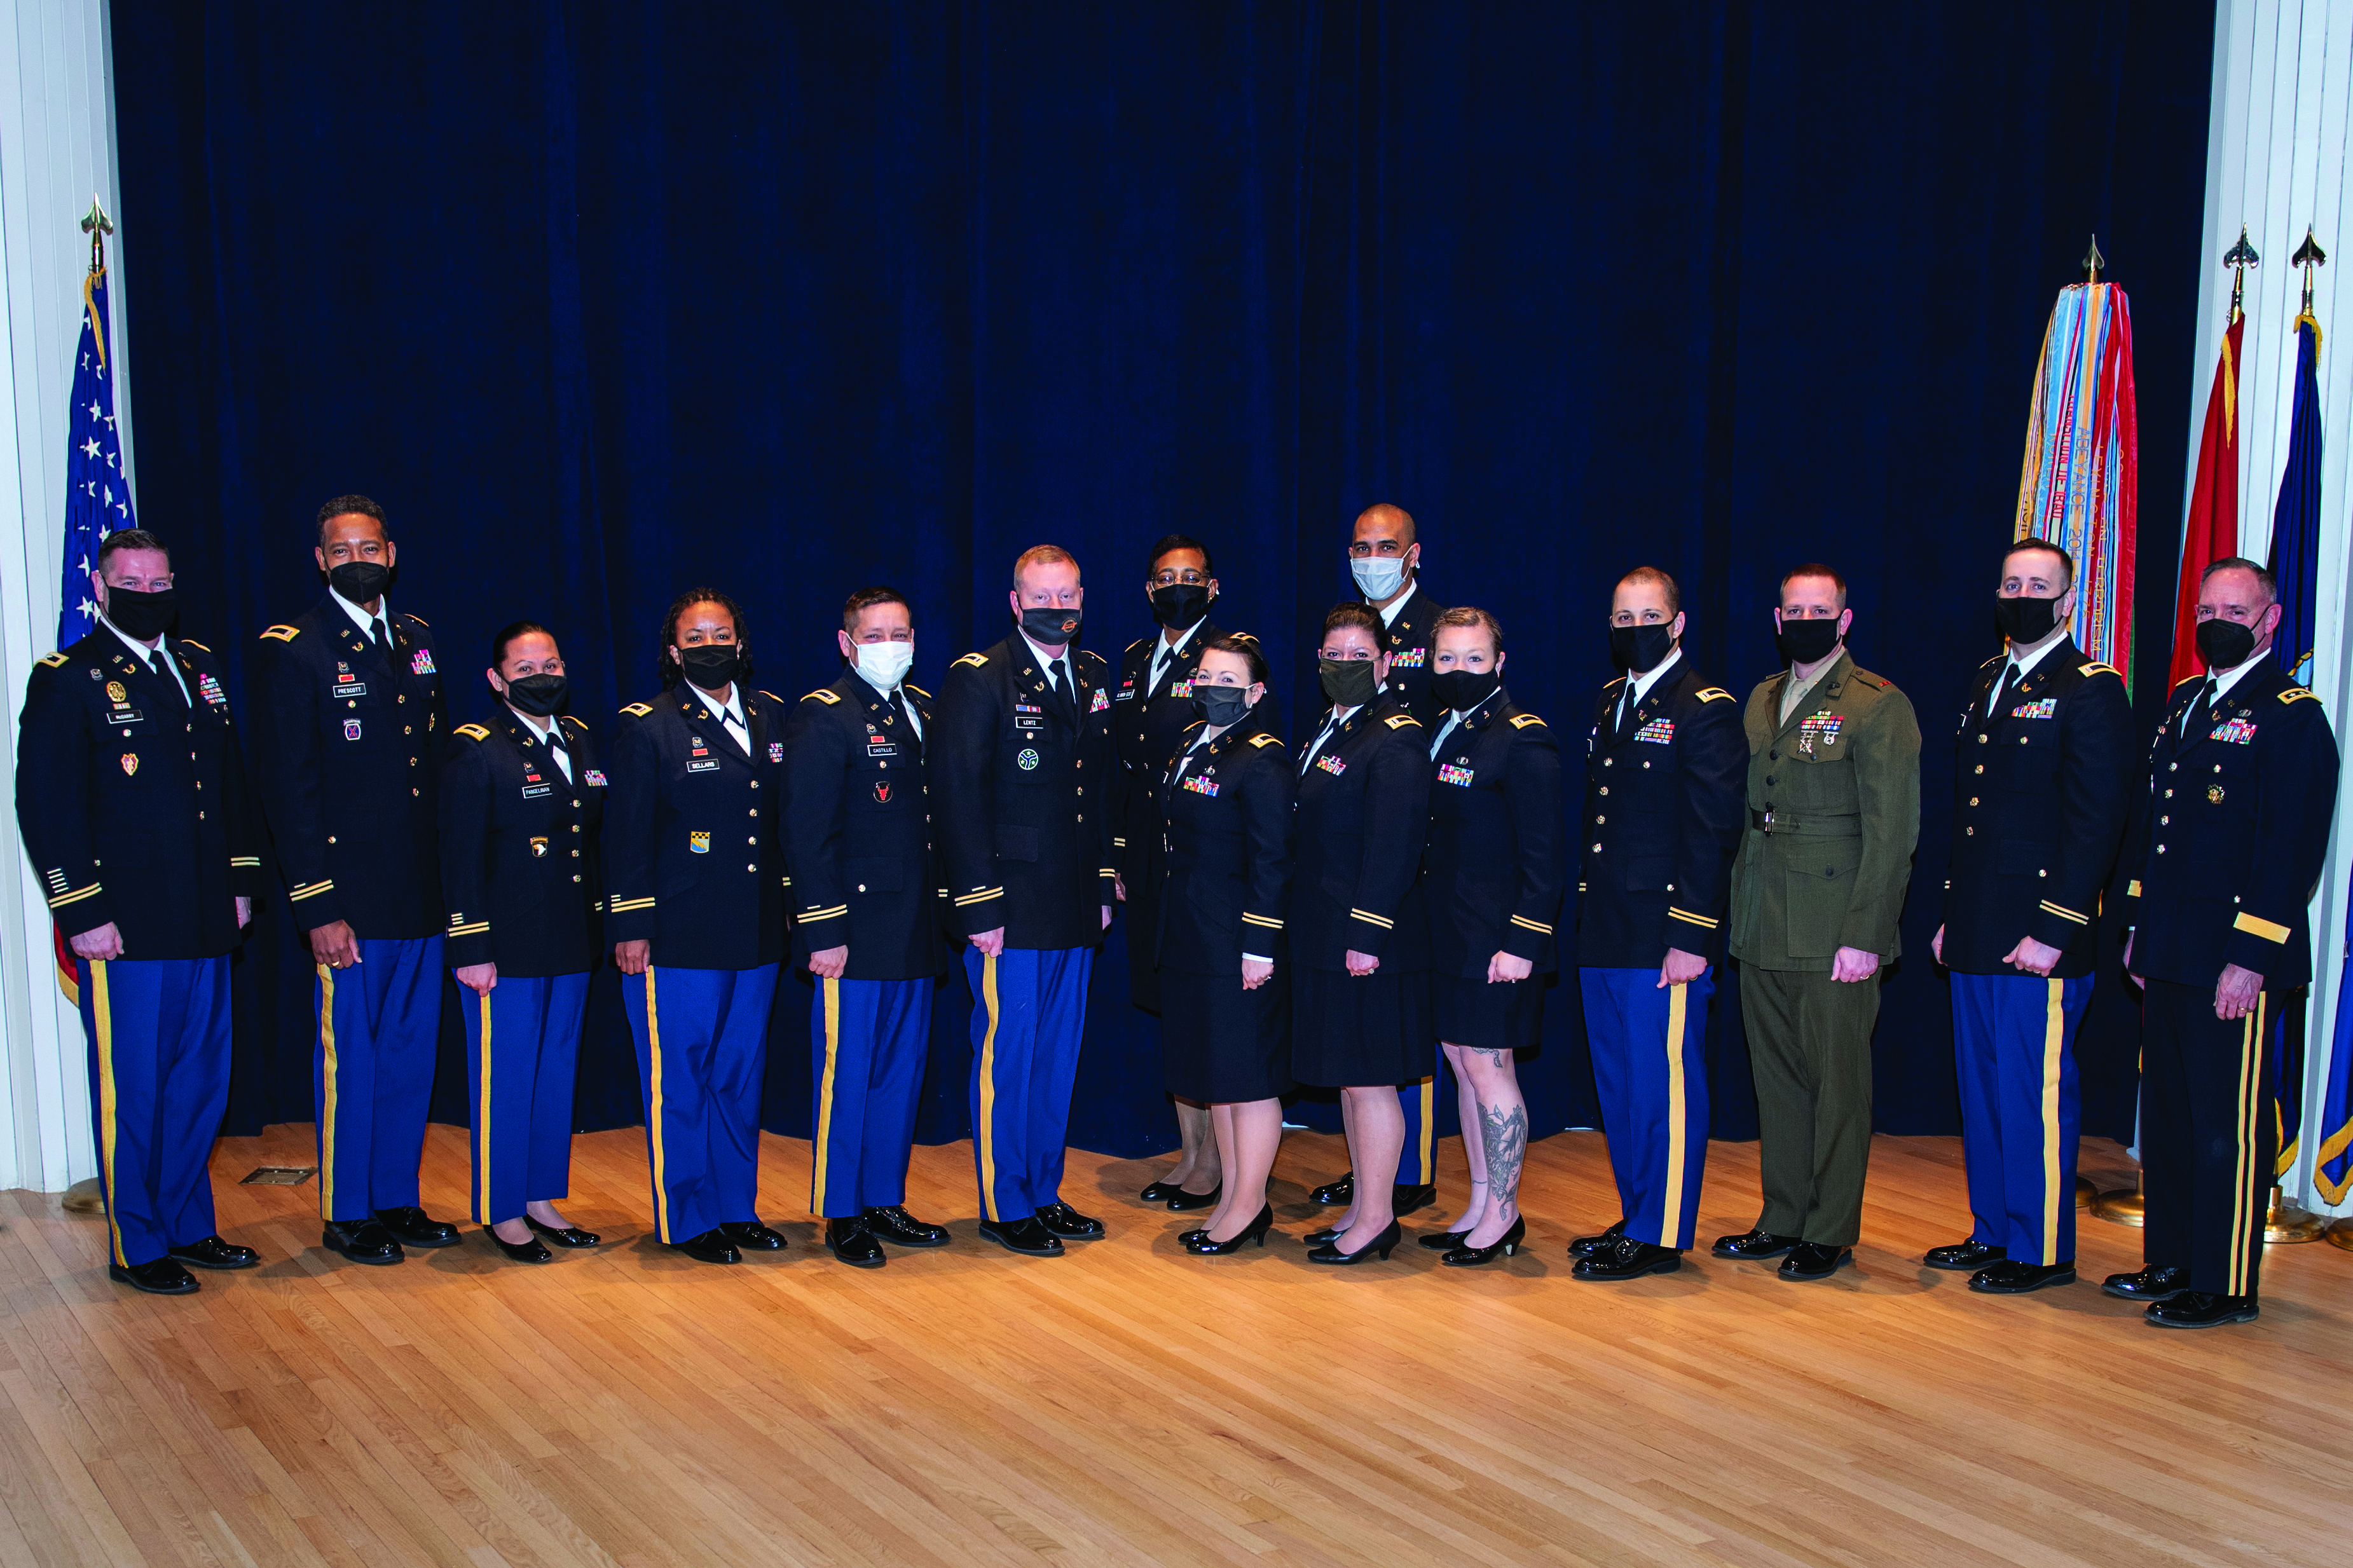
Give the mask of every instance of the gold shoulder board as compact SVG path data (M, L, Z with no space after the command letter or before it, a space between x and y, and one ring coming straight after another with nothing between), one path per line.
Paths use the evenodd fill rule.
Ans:
M299 628L291 626L277 625L267 628L261 635L262 639L290 642L299 635Z
M978 668L986 665L987 659L985 654L975 652L963 656L954 662L952 668L968 666Z
M2121 672L2110 665L2096 661L2090 661L2080 667L2080 673L2087 677L2104 674L2115 675L2122 679Z
M1389 716L1383 721L1392 731L1409 727L1419 728L1419 721L1410 714L1400 713Z
M181 638L182 643L185 646L196 648L208 654L213 652L207 646L189 638Z
M912 691L927 700L931 699L933 694L927 690L911 682L902 681L902 687L906 689Z
M429 630L429 623L420 616L408 612L403 612L400 618L414 621L420 626L427 626Z
M643 718L652 711L650 704L641 702L627 705L620 710L622 713L638 718Z
M483 725L477 723L468 723L459 726L454 731L455 734L478 742L488 739L491 731Z
M2316 694L2308 689L2301 687L2287 689L2279 694L2279 700L2284 704L2288 704L2306 700L2317 700Z
M1251 746L1258 748L1263 748L1271 746L1281 747L1283 743L1279 737L1261 732L1251 735L1250 739Z
M1133 652L1145 647L1149 639L1139 638L1128 645L1124 652Z
M2207 678L2201 675L2189 677L2182 681L2177 683L2170 689L2172 692L2178 692L2184 688L2191 685L2202 683Z
M841 700L839 696L828 689L818 689L804 695L803 701L816 700L827 705L837 705Z
M1514 729L1525 729L1532 726L1546 727L1546 721L1539 717L1531 713L1522 713L1514 716L1510 721Z
M1998 654L1980 664L1979 669L1989 668L1998 664L2003 662L2008 658L2008 654Z
M51 668L62 667L69 662L61 652L52 652L37 660L39 664Z
M1696 699L1703 701L1725 700L1735 700L1734 695L1725 689L1717 688L1709 688L1702 689L1695 693Z

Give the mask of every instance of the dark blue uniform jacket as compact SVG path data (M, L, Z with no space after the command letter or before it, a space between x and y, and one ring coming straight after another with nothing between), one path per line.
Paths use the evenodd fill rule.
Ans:
M69 647L37 661L28 682L17 748L16 809L24 838L58 926L70 937L114 922L127 960L207 958L227 953L238 940L233 898L259 894L259 836L249 807L237 735L212 654L199 644L167 637L164 646L195 703L192 709L171 683L137 660L112 630L101 626Z
M934 977L945 968L944 914L923 739L913 733L889 700L847 668L833 683L802 697L787 725L784 839L793 888L795 960L805 965L811 952L848 944L847 979L904 980ZM902 694L928 738L934 733L930 694L903 684Z
M1429 931L1417 885L1428 827L1432 766L1427 752L1431 733L1385 692L1350 715L1296 778L1295 862L1288 930L1293 962L1323 971L1344 972L1348 950L1381 958L1383 973L1413 973L1429 967ZM1323 730L1329 710L1306 732L1309 745Z
M1210 742L1172 785L1173 764L1163 769L1155 789L1167 847L1168 875L1160 906L1157 959L1162 970L1198 975L1238 976L1245 952L1280 962L1283 955L1284 901L1292 873L1293 778L1283 742L1255 723L1253 715ZM1202 727L1198 721L1178 738L1179 755L1193 744Z
M1514 706L1501 686L1448 736L1436 755L1421 887L1430 922L1432 969L1460 977L1482 979L1498 951L1531 961L1537 974L1556 967L1556 923L1562 899L1565 869L1560 764L1556 744L1544 721Z
M1387 684L1387 691L1432 733L1445 715L1430 690L1433 622L1446 608L1433 601L1417 581L1416 591L1408 597L1386 634L1386 647L1392 659Z
M608 786L586 724L572 717L559 718L573 776L568 783L543 740L502 703L491 722L461 724L454 732L441 770L440 837L443 886L449 903L443 962L454 968L494 962L501 976L535 977L585 973L594 968L603 946L600 833Z
M1204 619L1171 660L1156 687L1150 685L1150 670L1163 635L1156 626L1153 636L1130 644L1123 656L1112 707L1113 731L1120 765L1118 815L1114 828L1114 858L1131 900L1142 901L1149 898L1166 875L1160 858L1163 840L1156 797L1157 784L1185 731L1197 720L1190 702L1192 679L1205 641L1220 634L1217 626Z

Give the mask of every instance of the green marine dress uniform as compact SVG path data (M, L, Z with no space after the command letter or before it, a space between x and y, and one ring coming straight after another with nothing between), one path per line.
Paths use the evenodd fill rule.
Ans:
M1833 1248L1857 1240L1871 1131L1871 1037L1879 1007L1879 975L1859 983L1836 983L1830 974L1837 950L1850 946L1891 961L1902 951L1898 925L1918 830L1920 734L1912 704L1884 678L1863 670L1844 652L1783 717L1786 670L1755 687L1746 708L1748 826L1733 874L1731 954L1741 964L1741 999L1758 1102L1764 1202L1757 1230Z

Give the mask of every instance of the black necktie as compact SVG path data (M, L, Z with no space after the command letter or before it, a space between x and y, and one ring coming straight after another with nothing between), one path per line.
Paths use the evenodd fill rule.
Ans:
M2198 697L2190 708L2179 737L2185 743L2202 737L2201 733L2206 728L2211 716L2218 688L2218 681L2211 674L2202 684Z
M164 683L175 705L185 708L187 704L186 696L171 667L164 650L160 647L150 651L150 663L152 670Z
M377 651L389 657L392 647L388 630L383 618L379 615L371 621L371 637Z
M1075 717L1075 700L1066 659L1056 659L1053 664L1053 673L1056 691L1066 711Z
M905 726L910 742L920 748L922 742L922 736L913 720L902 689L893 688L890 700L900 720Z

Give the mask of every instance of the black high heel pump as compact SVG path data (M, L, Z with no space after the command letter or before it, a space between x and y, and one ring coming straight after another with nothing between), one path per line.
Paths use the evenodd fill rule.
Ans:
M1375 1256L1385 1262L1400 1239L1402 1226L1393 1218L1387 1227L1370 1243L1353 1253L1341 1252L1336 1241L1316 1247L1308 1254L1308 1261L1319 1264L1347 1266L1356 1264Z
M1474 1267L1487 1263L1498 1256L1510 1257L1516 1253L1525 1236L1525 1216L1516 1216L1510 1227L1492 1245L1475 1247L1465 1244L1445 1253L1440 1259L1441 1264L1455 1267Z
M1271 1206L1267 1205L1241 1232L1222 1243L1212 1239L1206 1230L1187 1234L1184 1243L1187 1251L1197 1256L1229 1256L1254 1241L1262 1247L1274 1218Z

